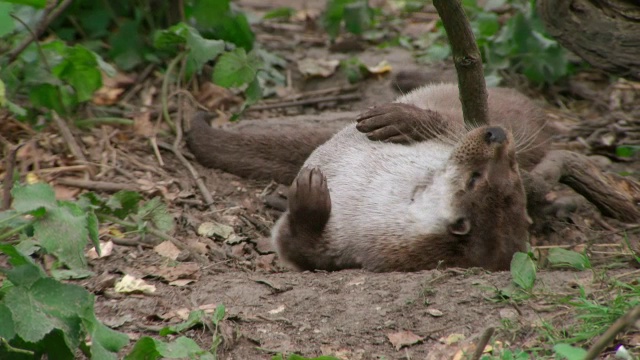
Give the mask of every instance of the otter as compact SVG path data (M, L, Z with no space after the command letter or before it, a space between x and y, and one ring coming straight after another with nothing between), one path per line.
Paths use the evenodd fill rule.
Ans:
M375 107L365 112L335 135L318 132L277 137L254 134L249 138L228 131L203 127L201 119L196 121L186 140L200 162L212 164L211 158L225 170L253 177L293 180L288 197L288 209L277 222L272 232L272 240L280 258L299 270L338 270L348 268L362 268L373 271L416 271L440 266L481 267L491 270L507 270L513 253L525 250L531 221L527 212L527 202L519 169L533 167L544 155L542 144L547 136L544 113L528 99L511 89L489 88L489 114L492 124L471 129L465 126L456 84L436 84L417 89L391 103ZM270 171L256 160L247 160L247 153L257 154L278 165ZM242 156L245 162L235 170L231 159L221 160L226 156Z

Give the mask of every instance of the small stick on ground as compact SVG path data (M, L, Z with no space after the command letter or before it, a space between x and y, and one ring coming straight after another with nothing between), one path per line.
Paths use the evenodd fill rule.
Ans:
M640 306L636 306L630 310L613 324L609 328L592 346L584 357L584 360L591 360L596 359L599 354L613 341L618 334L628 327L633 326L640 318Z
M475 351L471 357L470 360L479 360L483 353L483 352L495 330L496 329L492 327L488 327L490 328L487 328L479 339Z
M324 102L333 101L353 101L360 100L361 96L360 94L346 94L342 95L339 95L320 97L313 99L308 99L292 101L271 104L265 105L255 105L248 108L247 111L255 111L276 109L290 107L309 105L316 104Z
M13 175L15 166L17 151L25 144L23 143L11 147L6 158L5 172L5 176L3 182L3 188L2 211L7 210L10 208L12 201L11 191L13 186Z
M77 179L67 178L59 178L54 181L60 185L71 186L91 190L111 192L115 192L123 190L137 191L141 190L137 186L129 184L123 184L110 182L100 181L94 181Z
M163 142L158 142L159 147L173 152L176 157L185 168L187 169L194 180L205 201L205 206L212 206L214 201L202 178L188 160L184 156L180 151L173 146Z
M66 142L69 150L76 159L78 161L84 164L89 164L74 136L64 120L59 117L57 113L54 110L52 113L52 117L58 128L62 136ZM95 169L91 166L87 167L92 177L95 173Z

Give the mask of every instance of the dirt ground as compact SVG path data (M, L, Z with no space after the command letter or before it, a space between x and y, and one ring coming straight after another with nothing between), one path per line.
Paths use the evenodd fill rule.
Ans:
M186 312L197 308L212 309L218 304L225 304L228 313L220 328L224 341L219 353L221 359L270 359L275 353L295 353L311 357L330 353L342 359L450 359L463 348L468 352L488 327L497 327L494 347L516 348L551 347L533 330L546 320L560 325L574 320L571 312L549 299L578 294L578 284L590 292L604 291L602 276L627 275L635 270L627 263L613 264L605 255L594 255L594 271L540 270L533 297L517 303L499 295L510 286L511 276L508 272L489 273L478 269L457 269L383 274L352 270L331 273L293 272L281 266L269 243L269 230L280 213L264 205L264 196L276 187L273 183L243 179L218 170L208 169L190 161L215 199L212 207L204 206L193 177L170 151L160 151L165 166L160 166L149 144L126 127L102 126L80 136L92 161L120 167L122 171L105 170L98 180L138 186L149 195L163 195L177 223L174 237L198 250L207 261L201 263L192 257L169 260L141 241L130 246L116 244L110 256L89 261L96 276L78 282L96 294L96 313L102 321L134 339L144 336L157 336L159 328L182 321ZM636 135L623 129L638 125L640 84L621 80L610 84L607 76L590 69L575 76L570 82L542 91L519 85L520 89L544 106L558 132L551 147L570 149L593 156L603 169L630 174L638 180L640 161L615 157L615 144L638 143ZM450 65L418 65L410 52L398 47L383 49L372 47L353 53L331 52L322 31L306 29L304 21L255 25L258 43L288 59L293 94L350 86L340 72L326 79L303 79L295 65L302 58L345 59L355 55L370 66L387 59L393 71L356 84L357 101L329 101L317 104L248 112L240 124L271 118L331 118L333 112L351 111L355 113L375 104L393 100L398 94L392 83L397 71L421 68L433 75L432 81L453 80L455 75ZM548 246L562 246L580 250L587 246L621 248L624 230L638 229L598 215L592 206L581 200L577 212L550 217L549 223L539 224L531 240L542 254ZM270 7L285 6L308 10L312 17L325 2L285 0L238 0L239 6L257 17ZM154 295L124 295L113 292L112 282L128 273L156 286ZM232 226L232 234L225 239L199 235L198 228L207 221ZM184 333L206 348L212 341L211 333L201 328ZM48 178L58 191L73 197L80 189L59 182L64 173ZM630 230L631 243L636 245L640 236ZM394 348L397 337L409 346ZM158 78L150 77L145 83L158 85ZM569 192L560 187L552 196ZM172 144L172 136L160 139ZM167 269L176 270L173 277L167 274ZM413 22L406 29L418 28Z

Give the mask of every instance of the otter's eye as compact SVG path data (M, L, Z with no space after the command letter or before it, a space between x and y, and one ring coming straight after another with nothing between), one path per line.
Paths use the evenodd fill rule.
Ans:
M473 172L470 177L467 183L467 189L471 190L472 189L476 186L477 183L480 179L482 175L478 172Z

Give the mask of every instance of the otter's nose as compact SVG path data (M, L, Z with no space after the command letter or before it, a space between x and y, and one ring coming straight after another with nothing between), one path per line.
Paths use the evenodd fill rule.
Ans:
M495 143L503 143L507 138L506 132L501 128L499 127L490 127L486 129L485 136L485 140L488 144Z

